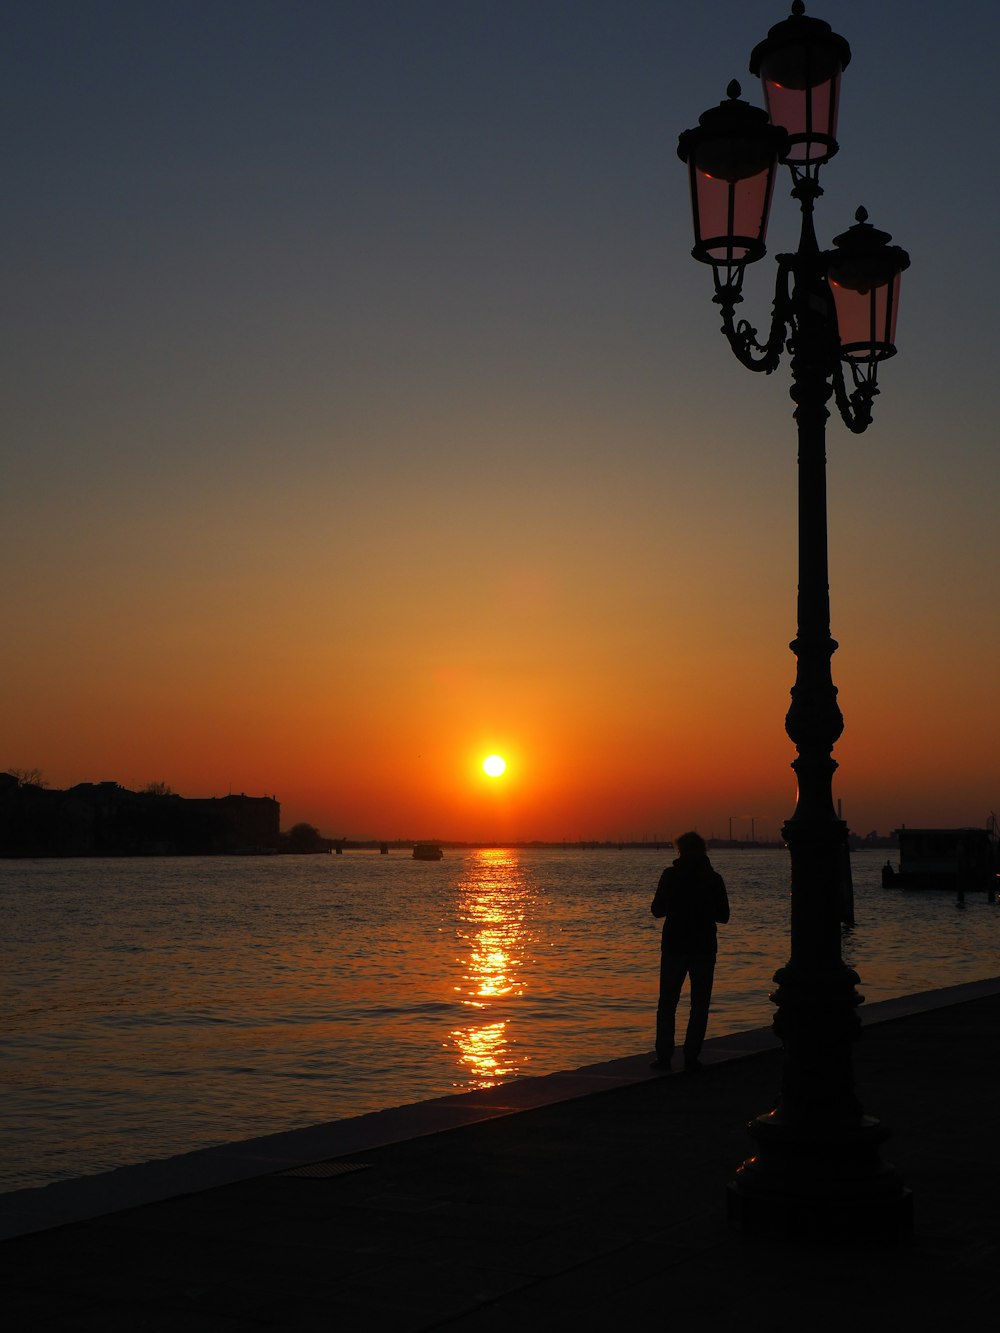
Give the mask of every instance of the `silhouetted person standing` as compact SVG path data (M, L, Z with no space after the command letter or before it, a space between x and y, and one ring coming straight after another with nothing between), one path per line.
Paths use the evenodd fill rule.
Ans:
M684 1044L684 1071L693 1072L701 1067L699 1057L707 1026L717 951L717 923L723 924L729 921L730 909L724 881L711 865L704 840L695 832L687 832L676 838L677 859L663 871L650 909L655 918L664 918L656 1031L656 1067L669 1070L674 1050L676 1009L685 978L690 976L690 1011Z

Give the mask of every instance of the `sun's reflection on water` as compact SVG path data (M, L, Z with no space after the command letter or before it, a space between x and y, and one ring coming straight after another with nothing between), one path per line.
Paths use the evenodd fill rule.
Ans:
M463 1086L487 1089L519 1072L510 1031L512 1004L525 993L522 969L529 940L525 919L531 889L516 851L508 849L481 849L470 855L458 887L456 934L461 951L456 961L462 969L461 983L454 987L462 1005L475 1013L476 1020L449 1033L464 1068Z

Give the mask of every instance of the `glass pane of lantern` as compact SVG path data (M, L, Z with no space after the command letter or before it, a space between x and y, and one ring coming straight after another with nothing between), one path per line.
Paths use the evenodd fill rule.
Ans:
M747 141L712 140L699 148L692 157L698 208L697 234L706 257L717 260L756 258L763 252L761 243L766 227L773 185L772 159L763 151L748 159Z
M852 280L851 285L839 281L831 274L830 285L836 304L840 340L844 357L850 360L884 359L892 354L894 346L900 275L896 272L889 281L876 286L860 289Z
M825 159L829 151L826 140L836 138L841 69L840 58L832 49L818 44L785 46L767 56L761 63L761 74L769 116L772 122L784 128L798 140L791 145L786 161L804 163Z

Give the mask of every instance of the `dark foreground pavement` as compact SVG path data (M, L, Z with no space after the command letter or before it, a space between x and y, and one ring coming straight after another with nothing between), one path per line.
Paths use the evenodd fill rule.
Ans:
M735 1234L725 1224L725 1186L752 1147L744 1125L773 1102L778 1086L780 1051L720 1058L699 1076L647 1077L598 1093L384 1146L308 1174L270 1174L6 1240L0 1246L3 1316L7 1329L115 1333L288 1330L427 1330L636 1330L676 1328L778 1333L952 1332L995 1323L1000 1309L1000 987L985 985L975 998L867 1026L855 1052L858 1086L866 1110L892 1128L886 1153L915 1194L915 1235L910 1246L781 1241Z

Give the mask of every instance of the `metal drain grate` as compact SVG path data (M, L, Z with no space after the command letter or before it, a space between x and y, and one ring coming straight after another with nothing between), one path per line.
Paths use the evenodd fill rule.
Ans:
M367 1163L338 1160L308 1164L290 1169L276 1174L287 1177L322 1179L331 1178L368 1169L371 1165Z

